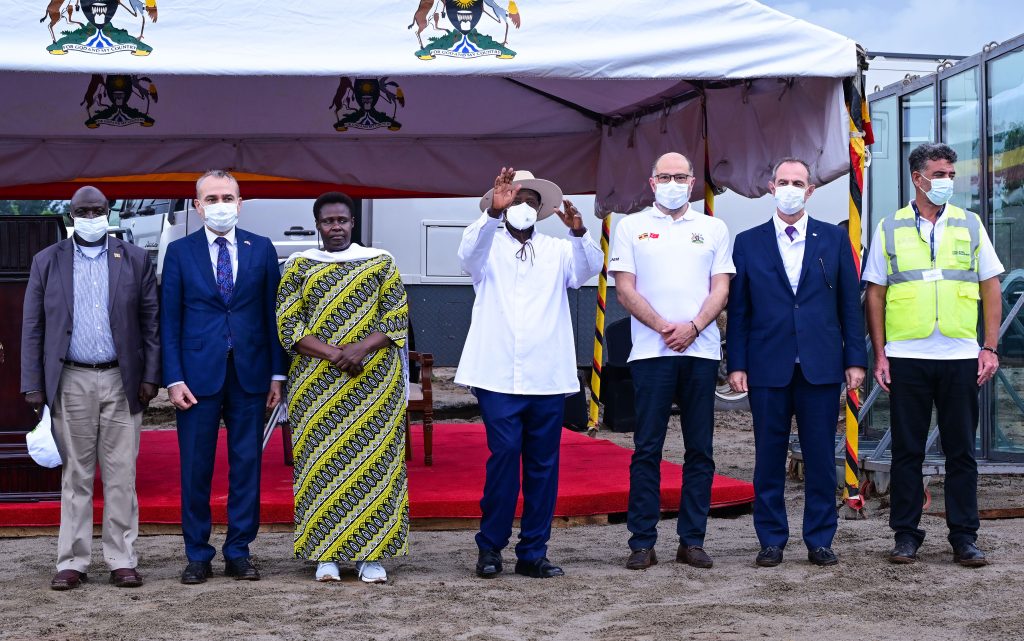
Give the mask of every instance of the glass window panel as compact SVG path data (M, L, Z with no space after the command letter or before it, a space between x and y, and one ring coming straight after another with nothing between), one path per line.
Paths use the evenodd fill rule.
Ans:
M954 205L976 212L981 212L980 192L981 168L980 145L981 141L978 86L979 69L975 67L945 79L941 83L941 139L957 153L955 193L951 201Z
M868 189L869 193L868 222L868 231L864 245L868 244L879 221L891 214L901 206L899 188L899 164L898 143L893 131L897 122L897 96L893 96L870 103L870 112L875 143L870 146L871 163L868 169Z
M922 143L935 142L935 121L936 113L933 86L928 86L904 96L901 101L902 109L901 154L900 162L904 168L904 174L901 204L905 204L913 198L914 188L911 178L911 173L908 168L908 161L911 151Z
M988 63L986 92L988 123L987 137L991 156L988 178L990 192L992 239L1006 271L1002 277L1003 318L1024 292L1024 49L1000 56ZM1001 367L994 382L993 432L991 440L991 457L997 460L1024 461L1024 340L1024 313L1018 313L1000 342Z

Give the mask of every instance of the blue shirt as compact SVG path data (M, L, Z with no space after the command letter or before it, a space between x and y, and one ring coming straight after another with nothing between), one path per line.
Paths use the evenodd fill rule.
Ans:
M72 335L66 359L91 364L110 362L117 359L110 326L108 306L109 298L109 281L106 243L98 247L80 247L76 242L73 264L73 293L74 301Z

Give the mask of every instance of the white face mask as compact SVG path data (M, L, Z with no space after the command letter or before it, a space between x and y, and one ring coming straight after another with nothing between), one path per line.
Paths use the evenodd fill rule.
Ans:
M688 202L689 196L689 183L676 183L674 180L663 184L659 183L656 185L655 198L656 202L668 210L677 210L681 208Z
M238 216L238 207L237 203L231 203L221 202L202 205L205 218L205 224L212 230L218 232L225 233L231 230L237 224Z
M950 178L935 178L930 180L931 188L925 193L930 202L938 206L945 205L951 198L954 192L954 180Z
M74 218L74 233L84 241L91 243L99 240L107 234L109 224L107 215L102 217L86 218Z
M776 188L774 197L778 210L784 214L788 215L792 215L797 213L804 209L805 203L805 190L795 186L787 185Z
M530 228L536 223L537 217L537 212L531 205L524 203L511 206L506 210L505 217L506 222L513 227L522 231Z

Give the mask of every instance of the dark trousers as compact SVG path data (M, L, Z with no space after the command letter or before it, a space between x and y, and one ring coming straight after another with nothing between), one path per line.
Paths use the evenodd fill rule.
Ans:
M785 500L786 466L792 418L796 417L805 474L805 500L803 518L803 539L808 549L831 546L837 527L835 445L839 408L840 384L815 385L807 382L798 363L789 384L783 387L750 387L749 396L755 439L755 467L753 481L755 492L753 520L760 546L784 547L790 538Z
M222 415L227 431L229 474L229 489L227 505L228 529L222 552L225 559L235 559L250 556L249 545L256 537L260 519L260 487L263 423L266 395L248 393L240 386L233 361L229 360L224 385L217 394L197 397L198 403L186 411L177 411L178 438L181 461L182 529L188 561L210 561L215 555L215 548L208 543L212 527L210 503L211 488L220 422Z
M476 393L485 427L489 452L483 496L480 503L482 514L480 530L476 537L477 546L483 550L503 550L509 542L520 489L520 469L522 473L523 512L521 517L519 541L515 549L518 558L525 561L533 561L546 556L557 494L559 454L565 399L565 395L517 395L494 392L477 388Z
M685 356L671 356L637 360L630 363L631 375L634 383L637 420L634 435L635 450L630 465L630 487L627 518L627 526L632 535L629 540L630 549L653 548L657 538L657 526L660 516L660 466L669 417L674 399L681 409L681 425L685 449L681 498L677 526L680 542L689 545L703 545L709 509L714 472L713 449L714 405L716 380L719 361Z
M977 465L975 457L975 444L979 415L977 375L978 361L974 359L938 360L891 358L889 362L891 379L890 394L892 437L891 502L890 525L898 542L910 541L920 546L926 534L919 526L924 498L922 471L927 435L930 429L933 403L936 409L940 440L945 459L944 490L949 542L955 547L976 541L979 524L977 501Z

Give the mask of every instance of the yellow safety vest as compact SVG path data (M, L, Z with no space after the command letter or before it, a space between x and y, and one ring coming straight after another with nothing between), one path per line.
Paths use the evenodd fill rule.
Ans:
M931 335L937 321L941 334L953 338L976 338L980 295L978 270L981 224L979 216L948 203L942 215L946 220L941 242L933 251L929 239L921 237L914 209L908 205L882 222L882 248L887 259L888 286L886 294L885 323L887 341L893 341L924 338Z

